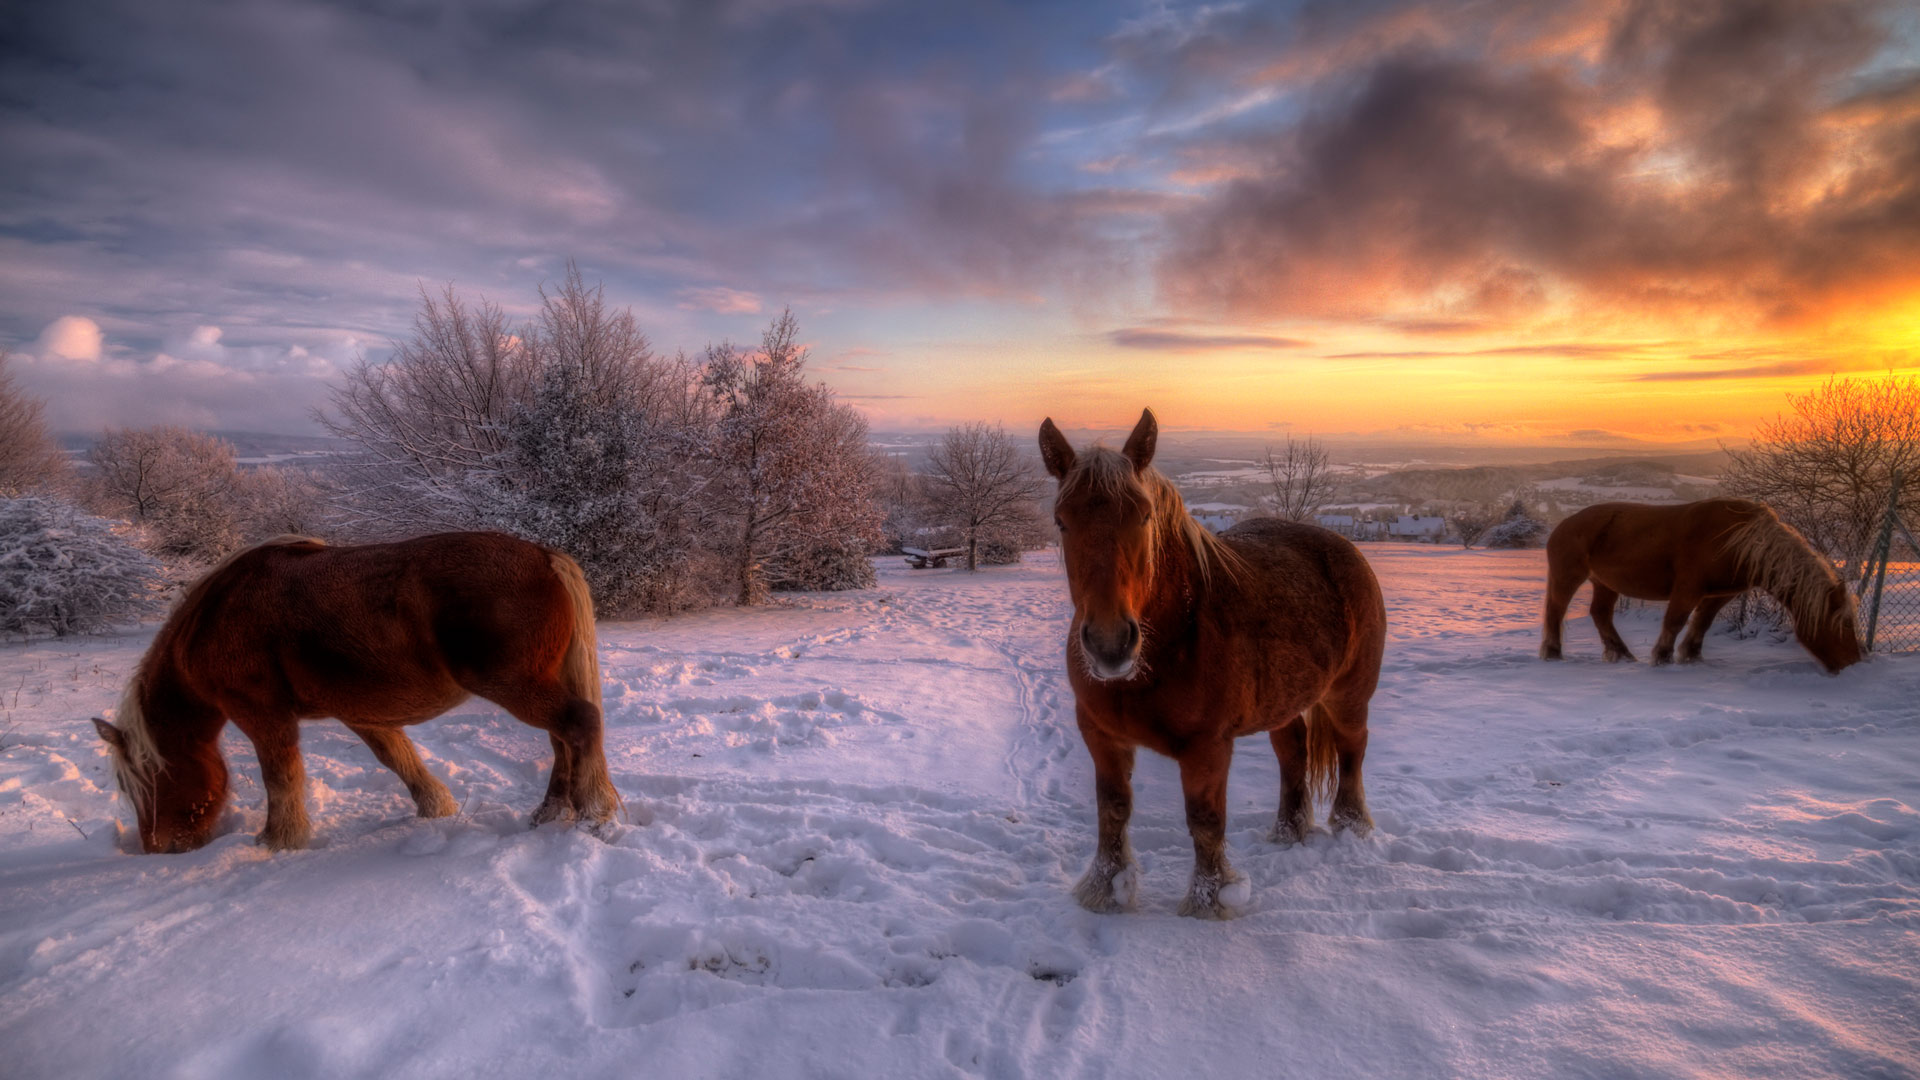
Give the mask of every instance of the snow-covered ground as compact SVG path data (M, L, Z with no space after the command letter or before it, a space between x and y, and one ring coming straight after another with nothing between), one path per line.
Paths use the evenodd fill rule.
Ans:
M611 762L633 818L604 841L568 828L523 826L544 785L546 739L478 702L412 731L464 807L458 818L418 822L399 782L333 722L305 730L317 848L271 857L250 842L264 815L250 747L229 735L237 789L230 833L199 853L167 857L120 854L107 762L85 718L109 708L150 633L0 647L0 1075L15 1077L501 1076L818 1077L1309 1076L1323 1077L1910 1076L1920 1060L1920 657L1880 658L1829 680L1793 643L1713 636L1700 667L1606 666L1585 617L1570 622L1566 664L1535 660L1541 554L1373 544L1393 623L1367 769L1376 834L1270 846L1278 773L1265 739L1243 741L1231 781L1230 854L1256 889L1245 916L1219 925L1174 916L1191 861L1172 763L1141 756L1133 837L1145 870L1138 913L1086 914L1067 895L1092 848L1091 782L1061 665L1066 590L1050 555L980 574L882 567L879 590L791 599L773 608L601 626ZM1655 614L1640 608L1622 628L1644 656Z

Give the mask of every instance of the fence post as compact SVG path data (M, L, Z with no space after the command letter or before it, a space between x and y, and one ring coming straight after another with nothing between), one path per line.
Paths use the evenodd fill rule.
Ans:
M1875 639L1887 567L1890 560L1891 540L1896 523L1903 476L1896 470L1891 477L1891 487L1888 504L1867 570L1874 579L1865 640L1865 651L1871 653Z

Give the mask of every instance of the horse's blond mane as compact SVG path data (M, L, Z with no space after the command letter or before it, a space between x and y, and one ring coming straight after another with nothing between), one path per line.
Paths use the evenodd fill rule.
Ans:
M1152 467L1137 471L1129 458L1104 446L1094 446L1079 455L1074 466L1060 482L1060 495L1066 496L1083 487L1111 498L1124 498L1136 487L1143 489L1153 510L1149 520L1150 542L1157 552L1166 543L1178 543L1191 553L1202 587L1211 587L1216 570L1233 576L1243 564L1240 556L1189 514L1176 487L1165 475Z
M1796 627L1815 628L1826 622L1831 632L1851 624L1855 616L1850 594L1848 603L1834 609L1826 599L1841 581L1830 560L1816 552L1798 531L1780 520L1770 508L1755 502L1753 514L1727 534L1726 547L1740 569L1759 588L1775 598L1788 611Z
M223 558L186 589L135 669L111 720L122 736L120 745L109 744L113 768L121 789L134 804L137 815L151 803L155 777L167 766L158 749L144 705L144 691L150 667L182 627L197 619L211 581L242 556L264 547L324 542L314 538L286 534L277 536L237 551Z

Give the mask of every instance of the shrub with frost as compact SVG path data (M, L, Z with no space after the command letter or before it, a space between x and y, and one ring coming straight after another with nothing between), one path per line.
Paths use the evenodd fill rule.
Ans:
M119 533L115 522L89 515L61 500L49 497L0 498L0 633L22 635L49 633L59 636L98 630L157 609L162 580L154 560Z
M1532 515L1524 501L1516 500L1509 509L1504 519L1480 535L1480 543L1489 548L1535 548L1543 546L1550 531L1545 523Z

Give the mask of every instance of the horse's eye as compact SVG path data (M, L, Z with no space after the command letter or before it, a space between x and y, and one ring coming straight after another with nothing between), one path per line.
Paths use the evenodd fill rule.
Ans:
M1066 526L1060 518L1056 517L1055 522L1058 529L1063 532L1066 531Z

